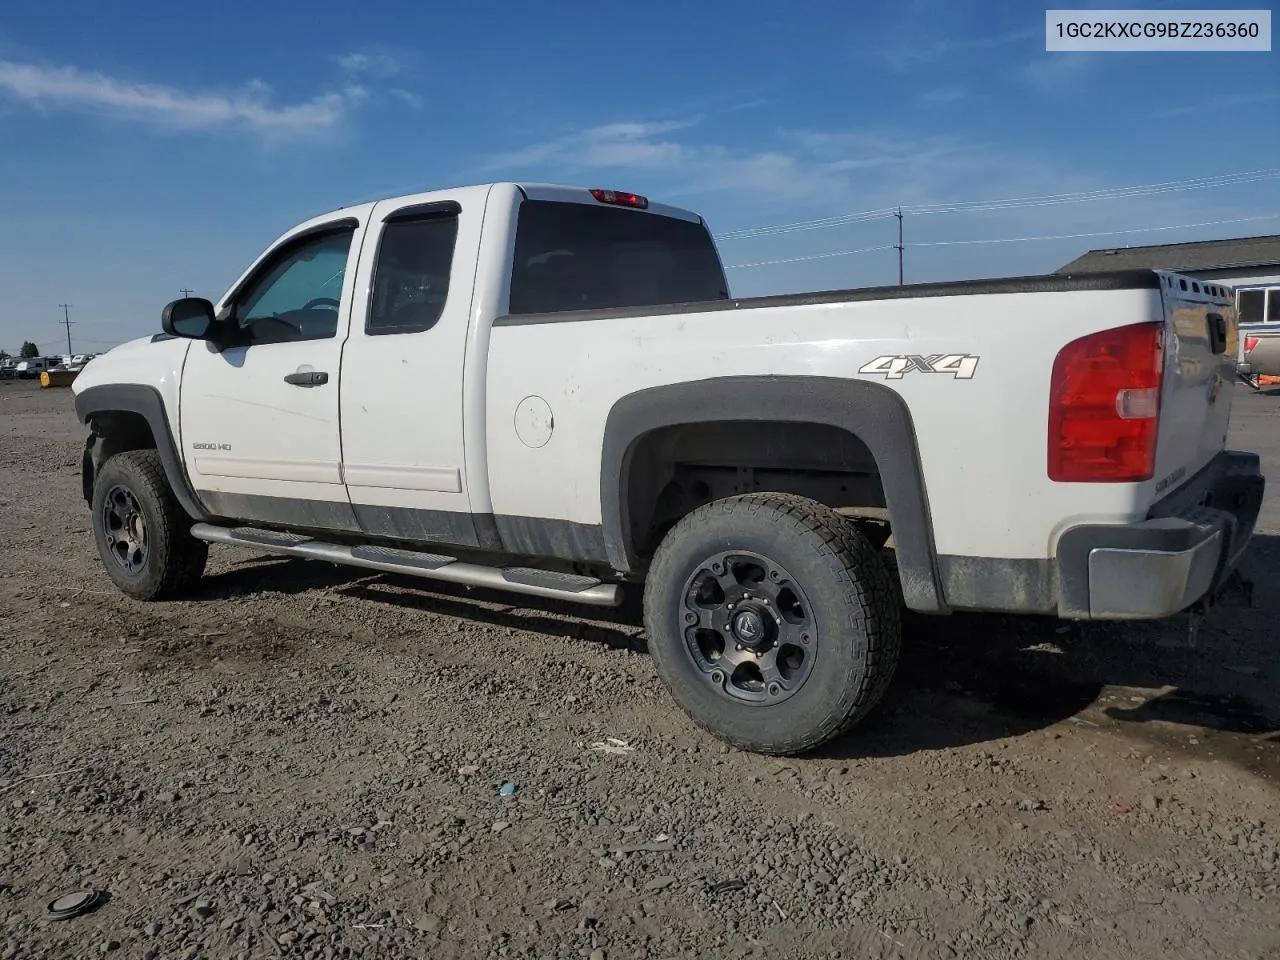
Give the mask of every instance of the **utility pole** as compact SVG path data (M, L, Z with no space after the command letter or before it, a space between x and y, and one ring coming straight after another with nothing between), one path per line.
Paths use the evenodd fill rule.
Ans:
M895 214L898 224L898 241L896 247L898 254L898 286L904 285L904 273L903 256L904 252L903 231L903 215L900 204Z
M189 296L194 292L188 288L181 288L180 292L183 294L184 298Z
M67 351L68 357L72 356L72 346L71 341L70 326L73 322L69 320L69 310L70 304L63 304L58 305L64 310L64 319L63 324L66 328L67 338Z

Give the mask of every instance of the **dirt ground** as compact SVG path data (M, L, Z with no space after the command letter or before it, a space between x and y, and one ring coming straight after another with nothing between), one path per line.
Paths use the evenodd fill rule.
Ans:
M542 957L1141 958L1280 957L1280 627L1280 492L1271 491L1246 568L1258 584L1256 610L1216 610L1192 637L1185 617L1158 623L1092 626L969 615L912 622L889 702L869 723L818 756L785 761L732 752L695 728L666 697L653 675L635 602L607 614L215 547L201 594L189 601L146 605L119 596L99 566L77 477L81 439L69 391L0 385L0 957ZM1280 396L1237 390L1232 444L1262 453L1272 476L1280 478ZM107 894L96 911L62 922L44 918L50 899L84 887Z

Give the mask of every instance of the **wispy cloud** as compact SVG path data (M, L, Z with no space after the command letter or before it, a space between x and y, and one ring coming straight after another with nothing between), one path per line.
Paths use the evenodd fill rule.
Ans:
M1270 90L1243 93L1225 94L1192 104L1185 104L1151 111L1147 116L1151 118L1162 119L1208 112L1227 112L1236 108L1247 108L1280 100L1280 91Z
M333 61L350 83L368 83L376 88L372 93L378 100L387 97L416 111L424 105L424 97L408 88L412 73L411 65L416 58L411 54L406 58L392 53L382 48L353 51L333 57ZM399 81L398 86L383 86L394 79Z
M722 114L731 114L760 108L761 107L773 105L779 102L779 99L775 97L757 98L736 103L731 104L716 111Z
M929 106L944 106L954 104L962 100L967 99L969 95L966 89L958 85L946 85L926 91L919 95L919 100Z
M744 149L707 139L712 122L680 121L596 125L491 158L486 166L500 176L573 182L589 180L659 196L706 211L729 228L828 216L834 211L880 211L898 204L910 207L997 198L1054 195L1114 186L1114 181L1014 142L988 142L963 134L921 134L899 129L788 130L756 131L761 148ZM1167 223L1188 223L1221 219L1223 211L1252 210L1255 205L1234 206L1251 186L1199 196L1152 195L1053 206L1050 227L1043 207L972 204L946 215L912 219L914 240L935 242L1077 233ZM840 243L843 249L884 241L884 225L871 219L862 227L851 222L837 231L800 234L792 241L802 257Z
M1098 64L1099 54L1088 52L1057 52L1045 54L1027 64L1022 70L1022 77L1034 88L1043 94L1050 95L1073 92Z
M391 88L387 92L391 96L414 109L420 108L424 102L423 98L418 94L408 90L400 88Z
M489 158L483 165L488 171L506 175L566 178L590 171L611 171L660 186L664 195L674 197L739 191L756 197L758 202L851 201L882 187L897 202L920 202L919 186L936 181L939 171L991 170L992 158L985 152L974 158L974 147L952 138L846 131L776 130L770 147L749 152L689 138L688 131L699 123L698 119L662 122L607 124L568 133L561 137Z
M881 53L891 67L901 70L911 69L926 64L935 63L968 54L977 54L1013 45L1022 45L1042 37L1042 33L1029 29L981 37L957 38L946 38L930 42L923 40L906 45L891 47Z
M337 56L333 59L343 71L350 75L363 75L383 79L395 76L403 72L404 66L398 58L384 51L356 51Z
M695 119L661 122L618 122L570 132L556 139L545 141L489 158L483 165L488 170L510 170L535 166L577 169L619 167L670 167L687 159L687 148L676 142L660 139L666 134L693 126L699 121Z
M309 100L292 104L275 104L271 88L257 80L236 91L193 91L165 85L141 83L66 66L48 67L0 59L0 95L43 109L76 109L149 123L172 129L201 129L238 128L274 136L314 135L336 128L368 94L365 88L354 83L319 95Z

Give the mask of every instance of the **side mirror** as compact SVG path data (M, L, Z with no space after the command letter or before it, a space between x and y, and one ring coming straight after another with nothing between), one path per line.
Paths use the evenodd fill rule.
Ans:
M183 298L171 302L164 309L162 315L162 330L169 335L194 339L206 339L216 326L213 303L203 298Z

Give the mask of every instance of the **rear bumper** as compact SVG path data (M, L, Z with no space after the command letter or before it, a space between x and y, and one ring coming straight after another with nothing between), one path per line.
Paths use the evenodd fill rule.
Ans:
M1257 454L1226 451L1189 482L1153 507L1146 521L1124 525L1081 525L1067 530L1059 540L1056 560L1059 616L1083 619L1151 619L1173 615L1214 594L1234 570L1254 532L1265 486Z

